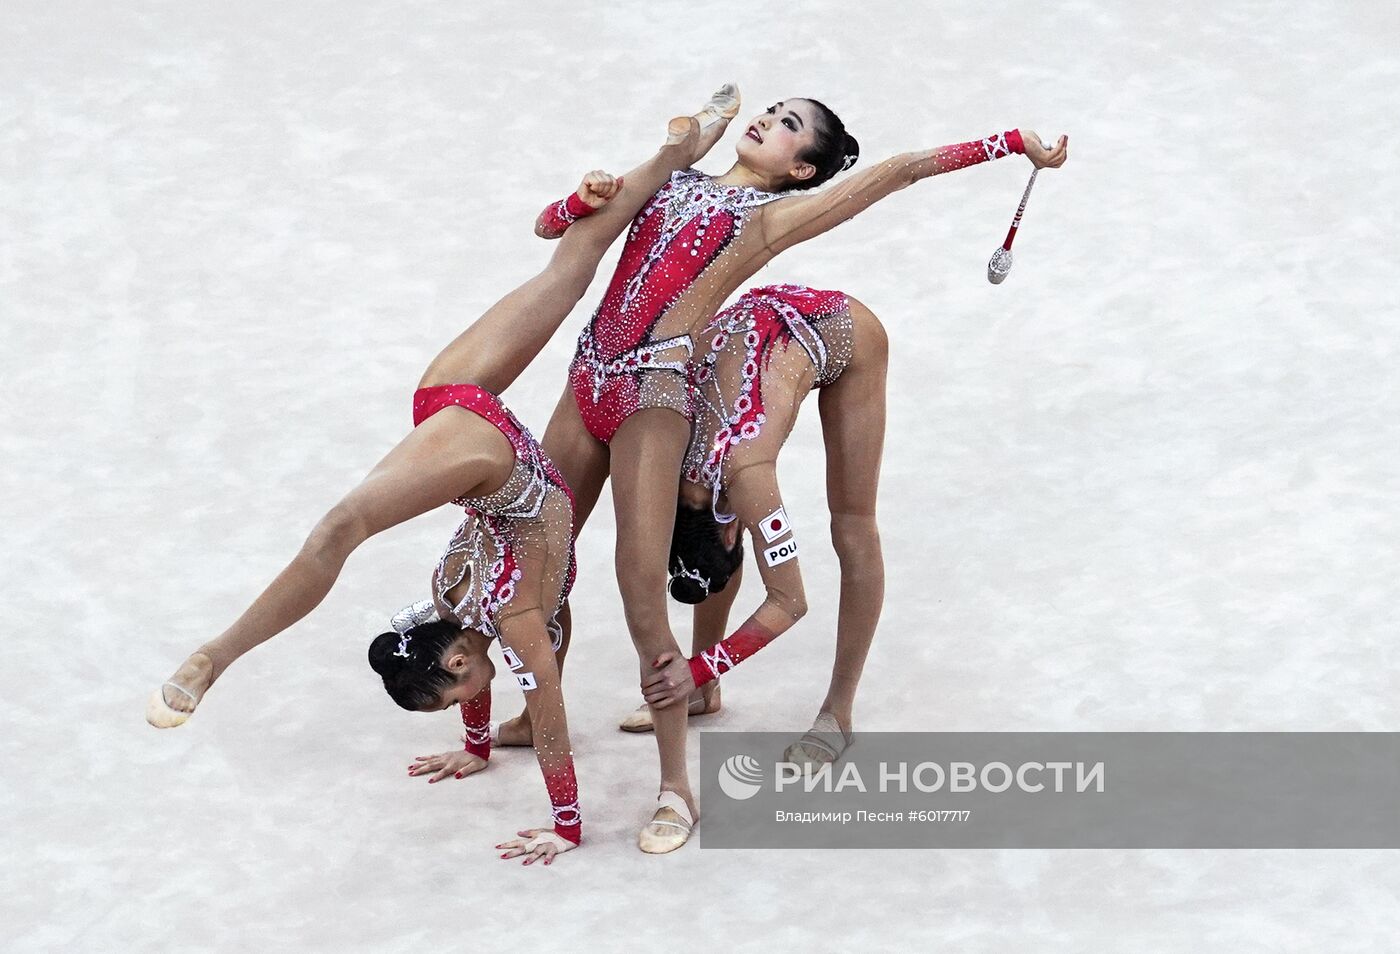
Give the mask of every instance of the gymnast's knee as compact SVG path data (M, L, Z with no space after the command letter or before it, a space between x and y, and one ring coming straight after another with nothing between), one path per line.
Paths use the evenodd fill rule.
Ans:
M342 561L370 535L367 521L357 507L347 502L337 504L317 523L308 536L302 549L302 557L317 561Z
M844 565L881 560L881 547L878 527L874 513L832 513L831 532L833 547L840 562Z
M597 267L608 246L584 233L575 234L572 230L556 248L543 274L555 284L555 294L575 302L582 299L596 274Z

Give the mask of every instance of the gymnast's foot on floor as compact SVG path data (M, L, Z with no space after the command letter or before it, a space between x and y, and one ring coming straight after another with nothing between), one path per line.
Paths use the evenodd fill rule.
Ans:
M801 765L807 764L816 767L838 760L853 741L853 733L850 728L851 720L849 714L840 717L829 711L824 710L818 714L811 729L785 750L785 761Z
M213 674L213 661L207 654L197 651L191 655L169 680L153 692L148 702L146 716L148 723L157 728L169 728L183 724L193 713L212 682Z
M663 789L658 796L657 805L651 821L642 828L638 836L638 846L643 853L656 854L668 853L682 847L689 838L699 815L689 791L683 794Z
M721 702L718 681L703 686L690 696L688 703L688 715L692 717L720 712ZM649 732L654 731L650 706L644 703L631 713L619 723L619 728L628 732Z
M507 721L500 723L492 737L492 745L505 747L514 746L533 746L532 727L527 713L523 712L516 717Z

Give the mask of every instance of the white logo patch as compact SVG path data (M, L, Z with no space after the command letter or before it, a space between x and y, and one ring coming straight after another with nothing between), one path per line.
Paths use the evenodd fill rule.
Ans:
M779 544L764 551L764 556L769 567L775 566L796 557L797 553L797 544L794 538Z
M780 506L778 509L763 519L759 526L766 542L772 542L790 531L791 527L784 508Z
M518 670L523 668L523 662L515 652L510 647L502 645L502 654L510 670Z
M536 688L536 681L533 673L528 672L524 673L517 673L515 677L522 690L532 690Z

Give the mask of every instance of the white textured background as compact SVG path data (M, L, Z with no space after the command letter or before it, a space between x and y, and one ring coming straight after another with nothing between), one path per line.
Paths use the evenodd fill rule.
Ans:
M535 211L596 165L619 171L658 143L664 123L731 77L746 90L745 118L783 96L817 96L840 112L870 160L1018 126L1071 135L1071 162L1039 179L1006 285L983 279L1030 168L1014 159L921 183L757 276L849 290L883 316L895 342L882 507L890 594L856 716L866 730L1400 729L1396 644L1400 410L1395 375L1397 7L1381 3L986 4L677 2L545 3L12 3L0 15L1 618L0 679L3 947L39 951L741 950L1178 951L1391 950L1400 928L1400 873L1394 852L1136 851L711 852L644 858L632 845L654 791L654 745L612 728L636 700L635 669L612 579L610 503L584 536L568 688L589 843L548 870L498 862L494 842L547 816L530 754L501 751L483 777L431 786L402 775L410 756L453 747L456 716L411 717L393 707L362 658L386 614L418 594L456 517L445 510L367 544L318 613L229 672L187 728L158 734L141 721L145 696L194 646L223 627L292 554L314 519L407 430L416 376L441 345L548 256L529 231ZM825 536L817 418L809 411L783 459L814 610L795 632L726 680L726 713L707 725L748 729L805 728L823 692L833 644L835 567ZM583 309L506 397L523 419L543 431ZM726 169L736 132L702 166ZM512 713L519 695L502 683L497 704Z

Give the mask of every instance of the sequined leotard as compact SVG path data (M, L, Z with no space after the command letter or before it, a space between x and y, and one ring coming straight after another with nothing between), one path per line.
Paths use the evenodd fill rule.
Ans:
M816 193L778 193L722 184L693 169L675 173L634 220L606 295L581 335L569 379L585 426L594 437L608 443L626 418L641 408L667 407L692 419L694 407L685 379L696 336L730 294L781 251L824 232L886 196L922 178L1024 151L1018 131L1012 130L985 138L892 157Z
M690 418L689 363L693 346L688 327L676 322L669 323L676 333L656 333L659 323L693 288L697 279L737 241L753 209L780 196L753 188L719 185L712 178L693 169L675 172L633 220L617 267L604 298L580 337L570 372L571 385L587 428L599 440L609 441L624 420L641 407L668 407Z
M853 331L847 296L843 292L816 290L800 285L783 284L752 288L716 316L699 337L704 356L696 361L693 376L696 412L692 435L683 466L682 479L708 487L716 503L725 487L727 471L758 460L773 461L796 417L798 407L811 390L834 383L852 359ZM783 432L761 441L771 414L777 414ZM716 510L716 516L725 523L733 517Z
M467 513L433 574L433 591L439 615L496 640L500 636L499 619L507 614L517 593L529 587L537 590L557 650L561 635L557 618L572 585L576 571L573 543L573 498L565 480L530 433L494 395L474 385L455 384L420 389L414 396L414 426L448 406L464 407L489 421L509 440L515 452L514 469L502 488L486 496L455 500ZM452 602L447 595L466 580L466 593Z
M455 500L467 513L433 573L434 604L438 615L497 640L518 684L526 692L538 689L535 673L525 671L520 648L508 646L502 625L515 615L538 608L544 616L555 652L563 641L559 616L575 578L573 495L565 480L531 434L494 395L475 385L453 384L419 389L414 395L414 427L449 406L460 406L488 420L508 439L516 455L512 473L502 487L489 495ZM581 837L581 813L572 754L557 744L563 737L564 713L560 710L532 714L535 747L551 803L555 833L577 845ZM467 750L484 758L489 754L490 686L461 706ZM422 619L420 603L394 624L401 631ZM447 595L466 581L466 592L454 600Z

